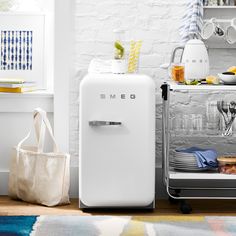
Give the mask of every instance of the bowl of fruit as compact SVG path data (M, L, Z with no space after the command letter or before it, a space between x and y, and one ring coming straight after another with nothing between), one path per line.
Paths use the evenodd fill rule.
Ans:
M219 73L218 75L221 81L225 84L232 85L236 85L236 66L232 67L231 67L226 71L228 72Z

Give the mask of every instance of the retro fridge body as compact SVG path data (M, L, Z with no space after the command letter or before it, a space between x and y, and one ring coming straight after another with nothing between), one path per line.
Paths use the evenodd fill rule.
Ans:
M79 130L80 134L79 141L79 195L81 208L112 207L131 207L138 208L154 206L155 194L155 85L151 78L144 75L126 74L122 75L106 74L89 74L82 80L80 88L80 116Z

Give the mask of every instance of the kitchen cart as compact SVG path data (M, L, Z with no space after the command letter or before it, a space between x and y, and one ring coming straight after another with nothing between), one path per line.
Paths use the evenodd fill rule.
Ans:
M170 106L170 101L174 94L180 92L182 97L188 94L196 93L207 96L208 93L215 93L217 98L221 95L229 94L229 92L236 93L236 86L216 85L182 85L171 82L166 82L161 86L162 92L163 109L162 116L162 150L163 180L169 197L169 201L174 202L180 202L180 211L185 214L190 213L192 210L191 206L185 201L188 199L236 199L236 175L223 174L218 172L217 170L212 171L198 172L178 171L173 168L170 163L171 159L171 153L172 149L169 147L172 145L171 140L173 135L170 126L170 110L172 109ZM216 135L215 138L225 140L230 139L231 146L234 142L234 138L236 140L236 136L227 137L223 137L220 135ZM208 134L203 130L202 136L207 138ZM189 139L194 138L194 134L192 134L187 137ZM198 145L196 141L193 145ZM181 144L185 144L183 140ZM200 140L198 134L197 138Z

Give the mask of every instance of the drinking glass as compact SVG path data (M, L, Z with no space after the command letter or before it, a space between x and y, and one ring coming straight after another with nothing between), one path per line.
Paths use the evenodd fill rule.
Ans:
M177 81L175 82L183 83L185 81L185 77L184 73L185 71L184 64L182 63L172 63L171 68L171 76L172 80Z
M189 133L189 116L185 114L183 115L184 114L179 114L174 117L172 125L173 131L178 133L178 135L185 135Z
M217 6L218 4L218 0L208 0L208 6Z
M202 132L203 126L203 116L200 114L191 114L189 117L189 130L191 134L198 134Z
M208 133L208 134L212 135L219 134L220 126L220 119L219 112L217 108L217 101L209 101L208 103L207 101L206 118L206 125Z

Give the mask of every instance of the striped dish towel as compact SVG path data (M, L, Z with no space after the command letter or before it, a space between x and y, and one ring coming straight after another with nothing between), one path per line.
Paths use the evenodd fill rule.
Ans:
M203 0L187 0L186 9L186 11L182 19L181 25L179 30L181 38L181 43L184 44L189 40L194 38L198 38L200 37L200 33L203 25Z

